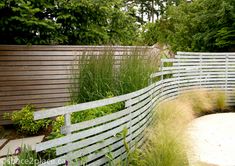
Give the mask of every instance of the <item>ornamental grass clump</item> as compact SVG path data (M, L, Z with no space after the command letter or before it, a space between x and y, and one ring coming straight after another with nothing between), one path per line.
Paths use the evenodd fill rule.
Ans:
M150 75L155 72L157 71L158 65L158 59L152 56L153 57L147 56L145 56L135 51L132 54L124 56L122 58L119 71L117 75L118 76L117 81L118 85L117 85L119 93L120 94L124 94L136 91L147 86L149 82Z
M188 165L185 144L186 138L184 134L184 131L187 125L194 117L191 105L187 104L183 104L180 100L176 100L162 104L156 114L156 118L152 127L148 129L147 133L147 142L144 147L142 151L142 158L139 163L144 166L154 165L155 166L184 166Z
M132 165L141 166L147 166L151 165L158 166L189 166L187 154L191 152L190 151L191 144L188 140L187 129L188 125L194 118L210 113L214 113L218 111L226 109L225 98L225 94L220 91L194 90L187 93L181 95L175 99L171 101L165 102L160 105L155 113L154 121L145 134L146 142L141 148L134 151L131 155L131 159Z
M100 55L92 54L85 54L75 61L75 64L73 65L71 82L70 91L71 102L74 103L81 103L96 100L101 99L106 97L108 92L113 92L114 90L115 77L114 68L114 57L112 52L111 51L107 51L103 54L98 54Z
M202 116L208 114L210 114L223 111L224 109L225 111L227 106L226 103L226 96L224 92L217 90L210 91L203 89L199 90L193 90L184 94L180 96L180 100L190 103L192 105L194 113L198 116Z
M159 58L152 56L148 55L145 51L140 52L138 51L134 51L128 54L119 56L119 60L112 50L107 50L103 53L95 54L84 54L77 59L74 63L73 67L71 71L71 85L69 89L70 93L71 103L80 103L102 99L107 97L110 93L115 96L124 94L132 92L138 90L147 86L149 82L149 77L152 73L157 71Z

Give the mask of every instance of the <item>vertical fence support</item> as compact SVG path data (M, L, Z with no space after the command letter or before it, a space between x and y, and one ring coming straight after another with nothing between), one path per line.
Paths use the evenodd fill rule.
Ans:
M225 72L225 93L227 97L228 94L228 59L229 61L228 57L229 59L228 54L226 54L226 60L225 64L226 62L225 67L226 65Z
M66 131L65 130L65 135L70 135L71 133L71 128L70 130L71 122L71 115L72 114L68 113L64 115L64 124Z
M153 92L155 86L154 85L150 91L150 98L151 102L150 100L151 104L151 107L150 108L152 112L153 106L153 94L154 90ZM153 82L151 75L148 81L148 85L151 86L152 86Z
M160 95L162 93L163 89L163 79L164 81L163 72L163 62L161 60L160 69L161 74L162 72L161 76L161 80L160 80L161 82L160 87L161 85L160 90Z
M200 82L199 86L201 90L202 86L202 54L199 54L200 59L199 64L200 62L199 67L200 65L199 69L200 71L198 72L200 72L199 76Z
M67 114L65 114L64 117L64 123L66 130L65 134L66 132L66 135L70 135L71 133L70 129L71 123L71 114L69 113Z
M177 83L178 81L177 86L177 96L179 96L180 90L180 82L179 84L180 79L180 75L181 69L179 69L179 71L177 77ZM176 67L179 67L180 68L180 66L178 62L179 61L173 62L176 63Z
M133 119L132 114L133 113L132 106L132 101L131 103L132 99L130 99L126 101L130 101L131 105L128 106L124 106L130 110L130 112L128 116L130 117L129 120L130 123L128 127L127 125L127 129L130 136L130 140L128 146L129 146L129 150L132 148L130 148L132 141L132 117ZM124 156L123 154L123 158L126 158L125 154ZM126 103L124 104L126 105ZM123 139L125 139L124 137ZM125 150L127 150L126 148Z

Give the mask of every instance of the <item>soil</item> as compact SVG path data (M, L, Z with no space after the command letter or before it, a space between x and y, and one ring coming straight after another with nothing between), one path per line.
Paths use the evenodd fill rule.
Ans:
M51 133L52 129L52 126L50 125L46 128L40 131L36 134L32 135L29 135L22 133L17 132L16 127L13 125L6 125L4 126L0 126L0 139L6 139L10 140L23 138L31 136L36 136L43 135L47 136Z

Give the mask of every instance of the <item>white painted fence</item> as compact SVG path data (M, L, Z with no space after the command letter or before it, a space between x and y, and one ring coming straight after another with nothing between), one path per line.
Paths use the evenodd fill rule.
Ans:
M233 90L235 86L235 53L194 53L178 52L174 59L163 59L161 64L160 71L151 75L149 86L135 92L124 95L106 99L85 103L35 112L34 116L35 120L53 117L61 115L65 115L65 125L61 129L61 133L65 134L63 137L43 142L36 145L36 151L38 152L52 148L56 148L56 152L57 158L41 164L41 166L50 165L59 165L72 160L76 159L80 165L84 163L95 166L107 164L111 158L112 162L119 161L125 159L127 153L124 144L123 138L119 136L126 127L128 133L125 139L130 149L134 149L136 146L140 146L144 141L144 134L146 127L150 124L157 106L163 101L169 100L175 98L181 93L195 88L216 89L224 90L228 96L227 101L229 105L232 105L234 100ZM70 115L72 113L116 103L125 101L125 108L121 111L91 120L75 124L71 124ZM173 63L170 67L166 66L167 63Z

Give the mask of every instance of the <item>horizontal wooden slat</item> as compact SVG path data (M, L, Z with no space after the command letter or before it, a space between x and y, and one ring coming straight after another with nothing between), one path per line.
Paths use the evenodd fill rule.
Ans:
M68 93L69 91L70 90L64 88L62 89L49 89L45 90L45 89L38 90L34 90L20 91L22 90L14 91L10 91L2 92L1 91L0 96L12 96L17 95L15 96L24 95L31 95L46 94L51 94L49 93L53 94L64 93Z
M65 70L70 70L72 67L69 65L52 66L51 65L45 66L47 65L43 66L39 66L41 65L35 66L25 66L27 65L19 66L10 66L0 65L0 70L1 72L8 71L50 71Z
M8 92L12 91L21 90L19 91L32 90L43 90L50 89L48 90L55 89L64 89L69 88L71 84L54 84L50 85L35 85L19 86L21 87L17 86L4 86L4 87L0 89L0 93L3 92L9 91Z
M35 108L38 109L48 109L56 107L60 107L66 105L64 104L69 102L69 100L64 103L65 102L57 102L55 101L50 103L46 102L48 103L42 103L34 104ZM26 104L18 105L14 105L2 106L0 107L0 111L1 113L8 112L16 111L20 110L27 104L32 104L30 103L26 103Z
M42 99L36 99L22 100L10 101L12 102L6 101L1 101L0 103L0 107L5 106L9 106L9 105L11 106L18 105L33 104L31 105L42 103L52 103L56 101L57 102L66 102L70 99L68 98L44 98Z
M59 66L63 66L70 65L73 63L70 61L56 61L50 60L52 61L0 61L0 65L9 66L27 66L25 65L30 66L47 66L49 65L54 66L52 65Z
M69 70L65 70L49 71L22 71L18 70L20 71L9 71L1 72L0 70L0 76L14 76L18 77L25 76L43 75L66 75L70 74L70 71Z
M0 61L52 61L50 60L57 61L72 61L77 59L79 54L81 55L83 54L78 52L64 51L57 51L59 52L53 51L49 52L35 51L18 51L20 52L12 51L4 51L6 52L0 51Z
M0 45L0 51L6 50L23 51L27 50L32 51L42 51L40 50L47 51L55 51L59 50L62 51L66 50L73 51L73 50L78 51L99 51L116 50L120 51L135 50L135 49L143 51L143 50L148 49L152 49L152 47L148 46L86 46L68 45L51 45L47 46L43 45L29 45L31 46L25 45Z
M21 77L9 76L1 77L0 81L11 81L16 80L14 81L27 80L48 80L63 79L67 79L71 76L67 75L45 75L37 76L33 75L31 76L19 76Z
M45 94L31 95L15 96L0 96L0 104L2 100L3 101L9 101L9 103L12 101L29 100L30 99L39 99L37 100L43 99L50 98L48 99L55 98L69 98L70 95L67 93L62 93L54 94L48 93L50 94Z
M32 85L30 86L37 85L46 85L61 84L70 84L71 81L68 79L58 79L56 80L29 80L21 81L23 80L15 81L0 81L0 87L9 86L27 86L25 85L29 86Z

